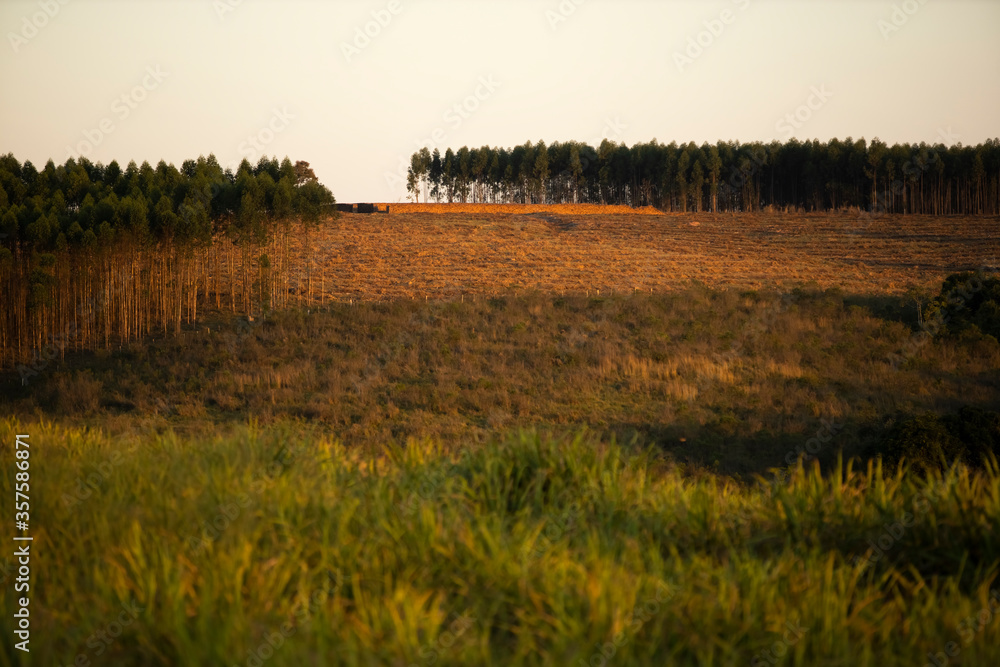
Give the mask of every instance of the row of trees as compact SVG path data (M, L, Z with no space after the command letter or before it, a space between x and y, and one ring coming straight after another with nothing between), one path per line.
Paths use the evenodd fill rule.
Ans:
M848 208L889 213L966 214L1000 214L1000 140L993 139L977 146L885 143L846 139L760 143L719 142L715 144L642 143L631 146L604 140L598 148L580 142L526 144L509 149L492 147L449 149L443 154L423 148L412 155L406 189L416 201L496 203L597 203L655 207L672 211L756 211L769 207L812 211Z
M2 244L12 251L15 244L37 251L61 250L70 247L88 247L124 235L142 243L208 243L217 235L266 237L269 223L296 215L317 220L324 206L333 202L332 193L319 183L308 163L263 158L254 166L244 159L236 173L222 169L214 156L185 161L180 170L161 160L155 169L146 162L139 166L131 161L124 170L114 161L106 166L82 158L57 166L50 160L40 172L30 161L20 164L13 155L0 156L0 231Z
M0 367L21 363L22 375L31 375L45 349L91 349L134 340L153 331L179 330L183 321L195 321L200 306L209 305L251 315L286 302L299 277L288 261L289 225L298 219L311 226L326 212L335 215L333 195L318 180L307 162L262 158L255 166L244 160L235 173L221 168L214 156L185 161L179 169L162 161L155 167L131 163L123 170L115 161L106 166L83 159L57 166L50 160L41 171L8 155L0 157ZM307 277L306 298L313 287Z

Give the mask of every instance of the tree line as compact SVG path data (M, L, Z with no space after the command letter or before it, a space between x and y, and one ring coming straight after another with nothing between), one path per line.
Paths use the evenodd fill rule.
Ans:
M630 146L605 139L597 148L581 142L528 143L511 148L492 147L447 149L444 154L424 148L412 154L406 184L410 197L418 201L493 203L590 203L653 207L677 212L788 210L819 211L845 209L894 214L1000 214L1000 140L994 138L976 146L919 143L888 145L879 140L799 141L793 138L787 142L718 142L714 144L641 143Z
M161 160L156 166L131 162L124 169L115 161L105 165L82 158L57 166L50 159L41 170L8 154L0 157L0 367L21 363L22 376L33 374L43 350L89 349L130 341L157 330L179 330L183 322L196 320L199 306L210 304L251 316L290 299L290 284L300 278L288 261L288 228L295 219L314 225L326 212L335 215L333 194L319 182L308 163L264 157L254 166L244 159L235 172L223 169L213 155L183 162L180 169ZM309 297L313 286L308 279L304 297Z

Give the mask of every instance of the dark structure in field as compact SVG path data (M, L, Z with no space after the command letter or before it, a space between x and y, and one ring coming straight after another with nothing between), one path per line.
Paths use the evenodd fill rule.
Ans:
M387 205L381 206L377 204L365 203L356 203L356 213L362 214L389 213L389 208Z
M388 205L382 205L367 203L360 203L356 204L336 204L335 207L338 212L345 213L371 214L378 213L389 213L389 209Z

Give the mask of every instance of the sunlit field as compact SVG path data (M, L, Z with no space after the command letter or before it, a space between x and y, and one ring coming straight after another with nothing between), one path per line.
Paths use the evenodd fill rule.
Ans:
M0 0L0 68L8 95L0 110L0 500L1 667L992 667L1000 665L1000 90L1000 1L538 0L529 2L233 0L115 2Z
M35 594L46 604L32 606L32 631L47 638L24 660L6 634L1 664L60 665L651 665L836 665L991 664L1000 658L1000 546L995 535L1000 513L1000 343L1000 287L988 261L995 219L915 220L883 234L874 225L850 237L843 216L468 216L463 215L344 215L311 233L312 255L330 273L324 298L249 319L209 307L194 325L120 346L48 360L24 380L16 371L4 375L0 443L11 456L16 433L30 433L36 492L32 499ZM17 578L11 555L0 559L6 584ZM0 595L9 617L17 607L9 584ZM795 281L797 266L822 280ZM13 496L13 479L5 475L1 492ZM557 249L573 261L552 264Z
M912 287L935 289L947 275L956 271L1000 266L1000 220L997 216L947 217L860 214L856 212L804 213L622 215L543 213L451 213L449 205L389 205L390 214L343 214L314 233L292 235L300 285L311 274L314 290L323 290L323 299L456 298L472 294L503 294L510 290L543 290L559 294L604 295L679 289L694 280L718 288L789 289L811 282L821 287L837 287L854 294L904 294Z

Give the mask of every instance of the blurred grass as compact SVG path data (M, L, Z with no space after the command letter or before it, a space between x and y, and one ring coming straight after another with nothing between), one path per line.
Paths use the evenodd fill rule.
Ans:
M609 664L743 665L790 637L781 665L918 665L953 641L961 645L961 665L995 664L1000 657L1000 618L986 624L963 643L959 623L987 608L1000 563L1000 475L995 464L975 474L962 467L925 477L842 464L830 477L800 465L786 482L739 483L708 473L690 475L651 449L632 449L585 434L553 440L525 431L457 450L426 439L370 455L298 425L244 426L211 436L187 437L168 432L129 442L98 431L8 419L0 424L0 440L6 457L17 432L31 433L33 484L32 654L24 662L5 632L2 664L65 665L82 653L94 665L242 665L284 625L268 665L577 665L615 647ZM871 545L908 511L915 518L870 565ZM117 638L100 639L131 601L142 610ZM8 619L15 609L12 587L4 585L0 598ZM4 474L0 494L13 496L11 476Z

